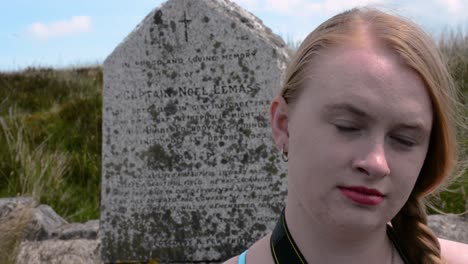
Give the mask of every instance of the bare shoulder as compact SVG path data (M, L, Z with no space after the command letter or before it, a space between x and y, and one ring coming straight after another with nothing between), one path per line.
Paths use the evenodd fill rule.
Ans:
M247 253L247 257L246 260L247 264L253 264L251 263L260 264L272 264L274 263L271 254L269 240L270 242L271 233L269 233L269 234L259 240L254 244L252 246Z
M439 238L439 240L441 248L441 252L442 258L446 260L448 264L464 264L468 263L468 244L447 240Z
M234 256L236 257L233 257L230 259L224 262L223 264L234 264L238 263L238 256Z
M270 253L269 242L271 234L272 233L270 233L253 244L248 250L246 256L246 263L249 264L270 264L274 263ZM239 256L235 256L223 263L224 264L237 264L239 259Z

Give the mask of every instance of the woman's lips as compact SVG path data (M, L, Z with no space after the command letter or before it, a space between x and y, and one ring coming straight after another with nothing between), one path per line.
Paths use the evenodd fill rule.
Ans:
M382 193L375 189L370 189L366 187L360 186L352 186L350 187L339 187L340 190L343 195L349 199L359 204L364 205L371 206L375 206L379 204L384 201L384 196Z

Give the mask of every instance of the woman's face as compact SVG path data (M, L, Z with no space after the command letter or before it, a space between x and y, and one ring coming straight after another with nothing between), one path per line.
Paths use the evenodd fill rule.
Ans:
M286 143L289 159L288 194L296 203L310 217L324 223L336 223L341 226L370 228L381 226L391 220L406 202L414 186L425 159L428 148L432 123L432 106L423 82L417 74L401 62L396 55L383 49L364 47L338 47L326 51L308 70L309 75L304 88L295 102L287 107L287 124L280 140L276 136L276 141Z

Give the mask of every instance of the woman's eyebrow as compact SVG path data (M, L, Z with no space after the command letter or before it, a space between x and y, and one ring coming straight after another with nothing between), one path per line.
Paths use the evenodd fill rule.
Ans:
M418 134L422 136L428 133L430 133L430 129L426 128L422 122L415 122L413 123L402 123L398 125L398 129L401 129L413 131Z
M325 105L322 110L323 113L326 114L339 111L344 111L349 112L359 117L369 119L374 119L374 118L363 110L349 103L332 103Z

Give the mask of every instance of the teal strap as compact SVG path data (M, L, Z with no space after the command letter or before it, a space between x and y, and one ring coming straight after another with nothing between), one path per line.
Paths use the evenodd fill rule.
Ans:
M238 260L238 264L246 264L246 256L247 250L245 251L239 256Z

